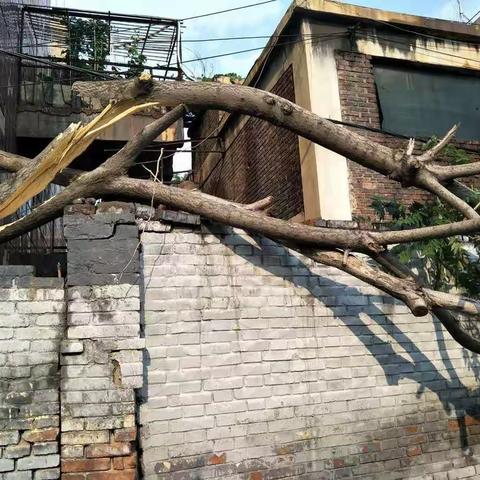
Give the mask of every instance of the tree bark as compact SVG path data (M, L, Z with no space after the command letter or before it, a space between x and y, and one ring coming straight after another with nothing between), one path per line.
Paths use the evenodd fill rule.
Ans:
M159 203L266 236L281 242L319 262L339 268L401 300L418 316L433 311L459 342L467 348L480 352L480 343L463 331L453 315L444 309L477 315L480 307L477 301L457 295L445 294L426 288L394 258L390 257L385 247L392 244L480 232L480 217L464 198L453 193L449 185L441 185L445 178L435 172L436 167L432 162L453 136L455 129L451 130L437 146L420 156L413 156L414 140L410 141L406 151L394 151L320 117L272 94L247 87L219 84L145 81L141 79L133 81L82 83L75 84L75 88L85 96L92 95L109 100L113 97L133 104L150 99L176 108L146 127L118 152L94 171L85 173L65 171L54 180L64 183L71 182L62 192L38 207L29 215L0 229L0 242L15 237L60 215L64 207L74 199L87 196L115 195ZM405 185L417 186L434 194L469 218L461 222L411 230L385 232L313 227L267 217L263 211L269 204L269 199L246 207L196 191L189 191L167 186L155 181L133 179L126 176L127 171L141 151L163 131L185 113L185 104L192 108L212 108L252 115L288 129ZM0 152L0 165L11 171L28 171L35 162ZM362 260L350 255L351 251L366 253L379 262L387 271L372 267ZM456 182L457 187L464 192L466 187ZM19 182L21 176L12 182Z

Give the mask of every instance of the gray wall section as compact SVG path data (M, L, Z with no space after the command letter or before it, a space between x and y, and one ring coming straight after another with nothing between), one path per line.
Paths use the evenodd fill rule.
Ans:
M34 278L32 267L14 266L0 266L0 452L0 479L5 480L53 479L60 478L58 440L60 418L58 353L60 341L63 335L65 311L63 280L54 278Z
M80 285L101 285L125 283L130 284L139 283L139 237L133 207L126 206L120 213L97 213L93 215L77 213L83 209L94 206L74 205L67 209L64 219L64 235L67 242L68 256L68 273L67 282L69 286Z
M140 338L140 288L138 284L140 268L138 258L139 236L132 205L117 203L102 203L97 207L82 204L69 207L64 218L65 232L68 247L67 312L65 339L62 345L60 399L62 408L61 439L62 474L66 478L96 480L134 480L136 476L137 460L136 448L135 389L141 388L143 381L143 355L144 339Z
M172 231L142 234L145 294L145 333L148 359L143 395L145 401L140 410L145 479L176 480L221 478L225 480L265 480L286 478L310 480L349 478L376 479L429 479L480 478L479 359L456 344L438 322L430 317L414 318L405 307L371 287L335 269L315 265L268 240L251 237L236 229L203 226L201 231L175 227Z

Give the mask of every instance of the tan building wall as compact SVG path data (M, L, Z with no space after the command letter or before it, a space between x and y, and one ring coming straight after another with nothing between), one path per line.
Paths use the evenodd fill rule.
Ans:
M472 70L480 70L480 54L478 48L480 26L413 16L354 6L327 0L296 0L284 16L264 51L250 71L245 84L270 91L286 68L292 67L295 90L295 100L297 104L326 118L343 122L341 95L348 95L348 91L340 92L336 52L352 52L368 55L375 60L388 59L409 62L418 66L433 66ZM357 213L351 189L351 176L355 175L345 158L299 137L298 142L299 147L304 209L304 218L310 220L318 218L341 220L349 220ZM226 147L233 142L247 119L240 116L231 117L219 134ZM213 154L198 166L199 179L206 178L215 162ZM294 33L299 35L290 45L273 48L280 35ZM364 101L361 96L354 99L358 102Z

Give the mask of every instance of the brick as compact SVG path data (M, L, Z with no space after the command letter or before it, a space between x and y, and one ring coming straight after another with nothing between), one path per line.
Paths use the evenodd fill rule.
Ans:
M22 438L27 441L31 443L36 442L43 442L54 441L57 439L59 432L59 428L52 428L50 429L45 429L31 430L23 433Z
M117 471L93 473L88 473L86 476L86 480L135 480L136 476L136 470L124 470L122 471Z
M13 444L17 444L19 440L19 432L17 431L7 431L1 432L0 430L0 446L4 446Z
M35 443L32 448L32 453L35 455L44 455L49 454L58 453L58 444L55 442L45 442L41 443Z
M136 428L130 428L128 429L120 429L115 431L114 434L114 438L115 442L124 442L135 441L136 439L137 432Z
M76 458L82 458L84 455L84 446L82 445L65 445L61 447L61 459Z
M122 456L129 455L132 450L131 443L126 443L115 442L113 443L103 444L99 444L87 446L85 451L86 457L90 458L101 457L107 457Z
M60 478L60 468L53 468L51 469L47 469L39 470L35 471L34 476L34 480L55 480Z
M14 466L15 464L13 459L0 459L0 472L7 472L12 471L14 470Z
M80 432L68 432L62 433L61 440L62 445L83 445L95 443L105 443L109 441L109 431L82 431Z
M4 458L19 458L24 457L30 455L31 447L30 443L27 442L23 440L16 445L10 445L4 449Z
M110 470L111 461L110 458L95 458L91 459L67 459L62 459L61 470L62 468L62 473L81 472L98 471Z
M60 458L58 454L53 455L31 456L18 459L15 467L19 470L45 469L58 466L60 461Z

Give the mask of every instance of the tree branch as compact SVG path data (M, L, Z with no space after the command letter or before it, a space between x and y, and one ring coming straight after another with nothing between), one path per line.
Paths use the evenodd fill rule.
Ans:
M439 182L435 176L425 171L421 171L418 176L418 182L422 185L424 189L437 196L447 204L451 206L461 213L467 218L472 219L480 218L479 214L469 204L458 197Z
M460 125L456 123L450 130L437 144L423 154L418 157L420 161L425 163L429 163L436 159L440 154L447 146L453 138L458 130Z
M436 165L434 170L437 177L440 181L444 182L458 178L480 175L480 162L474 162L460 165Z

